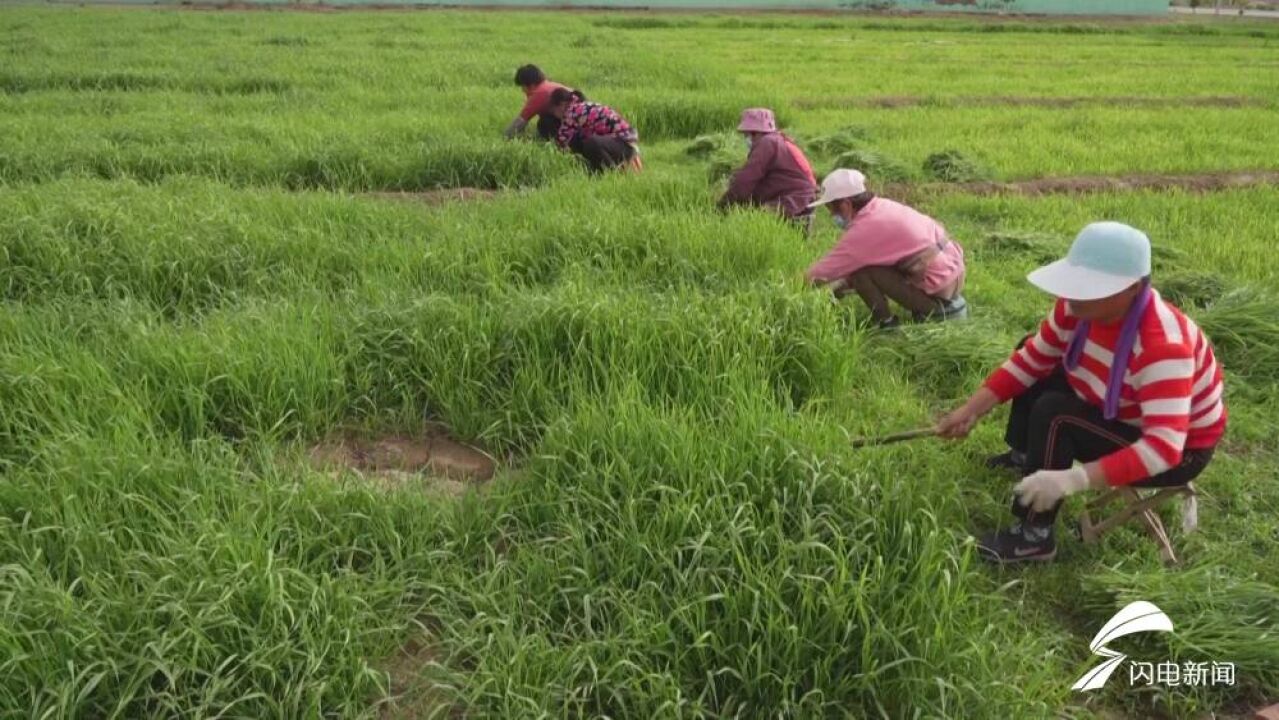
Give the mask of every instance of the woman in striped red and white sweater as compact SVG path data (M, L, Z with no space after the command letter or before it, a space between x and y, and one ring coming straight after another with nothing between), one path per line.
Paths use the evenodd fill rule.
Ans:
M983 537L978 545L985 557L998 562L1045 561L1055 557L1054 523L1063 498L1072 493L1111 486L1166 487L1187 484L1204 470L1225 430L1227 415L1223 400L1223 376L1208 339L1194 322L1165 300L1150 285L1150 242L1144 233L1120 223L1106 222L1087 225L1075 240L1066 258L1032 272L1029 281L1059 298L1038 331L1027 338L1001 367L994 371L965 404L938 422L939 435L954 439L965 437L980 418L1005 401L1013 402L1005 435L1010 451L987 461L993 467L1014 468L1025 477L1016 487L1012 506L1016 520L1010 529Z

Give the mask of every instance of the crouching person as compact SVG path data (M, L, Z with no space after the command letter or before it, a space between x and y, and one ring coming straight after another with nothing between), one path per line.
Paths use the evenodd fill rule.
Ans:
M751 108L743 111L738 130L745 137L750 149L745 164L733 174L728 189L718 203L720 209L736 205L759 206L772 209L807 233L811 231L813 211L812 203L817 198L817 184L809 162L802 151L789 137L778 131L772 110L763 108Z
M824 179L821 196L812 206L827 205L833 221L844 231L839 241L827 254L808 269L806 276L809 283L829 286L838 297L855 292L868 307L875 322L883 329L896 327L901 323L890 307L890 299L910 311L916 321L967 317L967 304L962 295L966 271L963 250L936 220L900 203L877 197L866 189L864 175L856 170L837 169Z
M987 461L990 466L1012 468L1025 477L1016 487L1011 509L1015 517L1010 529L983 537L978 546L985 558L1002 563L1051 560L1055 556L1054 523L1063 499L1072 493L1111 486L1168 487L1189 483L1205 469L1226 427L1227 415L1223 400L1223 376L1209 342L1197 325L1150 287L1150 242L1142 232L1121 223L1105 222L1087 225L1075 240L1066 258L1032 272L1029 281L1058 298L1047 319L965 404L938 422L939 435L949 438L965 437L980 418L1002 402L1012 402L1005 438L1010 450Z
M560 120L549 112L548 108L554 91L562 88L570 91L580 100L586 100L581 92L549 80L540 68L531 64L520 67L515 74L514 81L524 92L526 101L520 112L503 133L508 140L523 134L526 128L533 118L537 118L536 130L539 139L545 141L554 139L560 127Z
M565 88L559 88L552 93L550 101L550 112L561 121L556 140L559 146L581 156L592 173L598 173L606 169L627 165L638 167L639 156L637 132L622 116L610 107L597 103L580 100L573 92Z

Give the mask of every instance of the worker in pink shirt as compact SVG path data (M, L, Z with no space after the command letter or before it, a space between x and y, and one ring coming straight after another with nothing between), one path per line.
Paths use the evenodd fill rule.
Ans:
M534 117L538 117L537 132L541 140L554 140L559 130L560 120L549 112L550 99L555 90L567 87L559 83L550 81L538 66L529 64L517 69L514 79L516 85L520 86L526 97L526 101L519 114L507 127L504 134L508 140L522 134ZM574 95L580 100L585 100L585 96L573 89Z
M854 291L869 308L873 319L882 330L897 327L901 323L888 304L890 299L910 311L916 321L957 319L967 316L967 304L962 294L966 272L963 249L948 236L944 227L932 218L898 202L876 196L866 188L864 175L857 170L837 169L823 180L821 196L811 207L826 205L835 223L845 231L834 247L807 270L806 277L811 284L829 286L839 298Z

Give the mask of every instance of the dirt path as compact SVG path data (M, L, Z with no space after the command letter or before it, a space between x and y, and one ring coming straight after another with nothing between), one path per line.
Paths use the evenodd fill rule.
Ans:
M431 667L444 660L438 650L430 645L424 635L422 639L412 639L394 655L384 661L383 668L388 672L390 683L388 694L380 708L379 718L403 720L433 717L455 718L462 717L459 709L453 707L446 690L430 680Z
M357 3L345 0L278 2L243 0L89 0L87 4L124 9L202 11L352 12L446 11L520 13L625 14L651 16L690 16L724 13L745 16L782 16L850 18L869 19L938 18L995 24L1041 24L1086 22L1109 25L1150 25L1171 23L1176 19L1170 15L1066 14L980 13L956 11L932 10L923 13L865 8L789 8L780 0L775 7L738 7L733 5L653 8L639 0L623 5L609 5L603 0L597 4L579 5L526 5L491 3L472 5L451 5L445 0ZM86 4L85 0L44 0L50 4L79 6Z
M384 191L361 193L361 197L389 200L412 202L433 206L441 205L446 203L485 200L492 199L498 195L499 191L468 187L460 187L416 192L400 191Z
M1029 196L1102 192L1179 189L1195 192L1205 192L1262 185L1279 185L1279 171L1269 170L1236 171L1190 174L1139 174L1120 176L1049 177L1015 182L993 182L985 181L957 183L896 184L886 187L885 192L890 195L917 195L940 192L956 192L980 195L1009 194Z
M1099 105L1156 108L1189 107L1257 107L1266 105L1266 101L1245 96L1230 95L1226 96L1187 96L1165 97L1131 96L1064 96L1060 97L1042 96L859 96L796 99L793 104L800 109L861 108L894 109L934 105L940 107L1031 107L1064 108Z
M1193 15L1205 18L1219 18L1225 20L1242 17L1249 18L1279 20L1279 10L1259 10L1247 9L1242 11L1231 8L1221 8L1219 13L1211 7L1201 9L1178 6L1170 6L1170 12L1178 14Z

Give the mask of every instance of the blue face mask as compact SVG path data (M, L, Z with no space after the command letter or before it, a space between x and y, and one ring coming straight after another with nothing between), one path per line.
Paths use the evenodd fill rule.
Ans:
M752 148L753 150L753 142L751 137L746 136L742 138L748 152L748 154Z
M848 225L848 221L842 215L836 214L832 214L831 217L834 224L841 230L846 229Z

